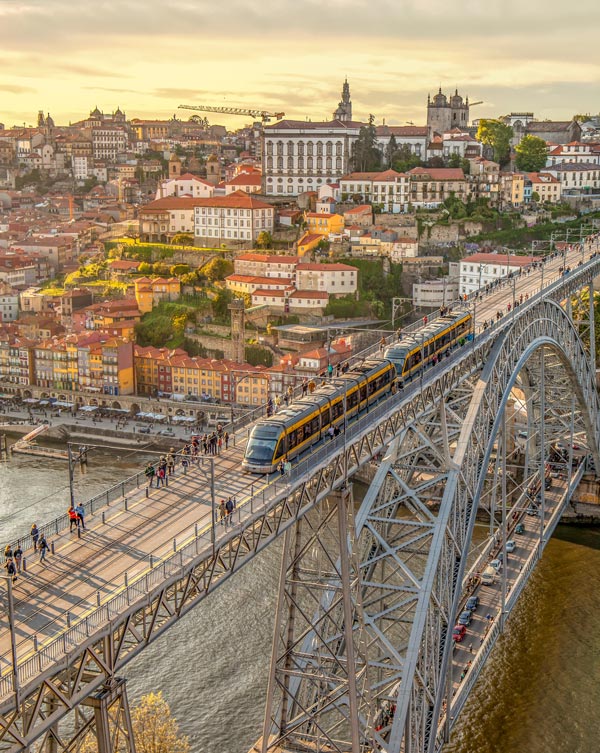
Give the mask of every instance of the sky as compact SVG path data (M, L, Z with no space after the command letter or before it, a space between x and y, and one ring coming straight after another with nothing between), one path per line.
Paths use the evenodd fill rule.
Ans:
M389 124L426 123L426 97L440 86L447 94L458 87L460 93L485 103L472 109L472 117L494 117L513 111L533 111L538 118L567 119L577 112L597 112L600 77L600 0L477 0L202 0L0 0L0 121L8 126L34 123L39 109L50 112L58 124L85 117L96 105L108 113L120 106L131 117L171 117L180 104L259 107L285 112L288 119L329 119L339 100L344 76L349 78L355 119L366 119L370 113ZM245 125L245 119L208 115L210 121L234 127Z

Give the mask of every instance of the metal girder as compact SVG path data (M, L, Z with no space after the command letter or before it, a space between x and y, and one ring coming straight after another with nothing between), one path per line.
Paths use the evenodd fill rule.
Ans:
M18 664L20 699L16 705L10 676L0 677L0 753L22 751L62 723L88 697L110 683L128 661L247 562L320 503L363 466L395 446L393 472L385 473L380 496L370 494L371 507L362 507L358 518L356 543L369 663L376 675L370 686L372 700L390 723L376 733L385 750L424 751L433 744L447 660L448 623L458 598L475 513L481 501L485 470L492 449L494 421L513 382L540 346L556 355L579 406L579 414L592 447L598 469L598 402L594 380L581 339L559 304L600 273L600 257L544 289L543 296L519 307L519 312L456 353L441 369L425 373L418 390L411 386L354 422L347 436L328 442L322 460L295 467L287 484L281 485L256 509L246 505L238 526L211 547L198 538L152 571L143 583L130 584L123 592ZM564 394L564 386L549 379L548 388ZM360 732L363 741L375 733L371 727Z

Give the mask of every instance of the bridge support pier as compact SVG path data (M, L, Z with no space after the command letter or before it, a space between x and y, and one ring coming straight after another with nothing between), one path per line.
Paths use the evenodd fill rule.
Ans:
M94 713L93 727L95 731L98 753L135 753L135 743L132 729L130 712L126 690L126 681L121 678L115 678L112 685L104 688L84 701L84 705L91 707Z
M270 676L261 749L261 753L273 750L291 752L311 750L335 750L341 753L360 753L367 742L361 732L370 716L366 655L360 599L358 559L355 553L353 495L350 487L334 493L299 520L285 538Z

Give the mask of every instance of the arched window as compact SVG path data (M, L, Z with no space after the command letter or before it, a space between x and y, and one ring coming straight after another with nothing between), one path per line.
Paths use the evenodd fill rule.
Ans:
M336 157L336 169L337 171L341 171L342 169L342 160L339 156L337 159Z
M307 145L307 155L312 156L314 152L314 143L309 141Z
M278 157L277 162L277 168L280 170L284 169L283 168L283 157Z
M302 157L298 157L297 164L298 169L300 170L304 169L304 158Z
M318 141L317 144L317 151L316 149L317 156L322 156L323 154L323 143L320 141Z
M309 171L313 169L313 159L312 157L308 157L307 160L307 168Z
M273 158L274 157L270 156L268 157L267 158L267 169L272 169L273 167Z
M326 169L327 171L331 171L332 169L332 159L331 157L327 157L326 160Z
M266 145L266 151L267 155L273 155L273 143L272 141L268 141Z
M299 141L298 144L297 148L298 152L297 152L299 156L303 156L304 154L305 149L305 145L303 141Z
M287 142L287 154L289 155L293 155L294 153L294 142L291 140Z
M332 156L333 152L333 146L332 142L328 141L326 144L326 155L328 156Z
M287 159L287 166L288 170L292 170L294 166L294 158L291 156L290 155Z
M279 156L283 155L283 143L282 141L278 141L277 144L277 155Z
M336 144L336 155L338 156L342 156L343 152L343 145L341 141L338 141Z
M318 171L322 169L323 160L322 157L317 157L316 166Z

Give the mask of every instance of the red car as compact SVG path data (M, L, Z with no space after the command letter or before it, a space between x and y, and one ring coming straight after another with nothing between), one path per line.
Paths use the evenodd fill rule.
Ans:
M454 628L452 632L452 637L455 642L462 642L467 632L466 626L458 624Z

